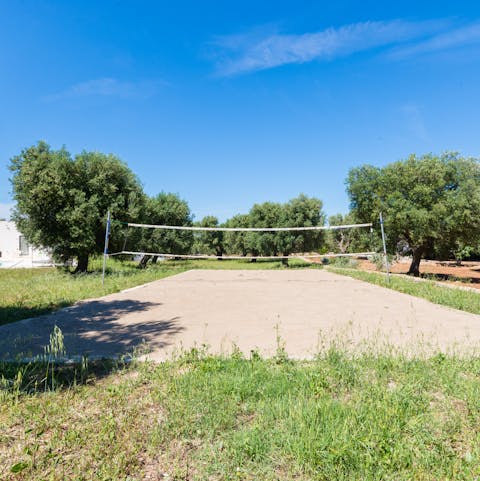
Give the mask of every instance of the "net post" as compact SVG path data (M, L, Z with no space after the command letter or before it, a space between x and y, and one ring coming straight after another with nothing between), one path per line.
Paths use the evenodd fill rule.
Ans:
M382 213L381 211L379 215L381 229L383 248L384 253L385 269L386 267L387 280L390 281L390 276L388 259L386 245L384 229L384 225Z
M105 234L105 240L103 256L102 277L102 287L104 287L105 274L106 266L106 260L108 253L108 245L110 229L110 210L108 210L107 213L107 218Z

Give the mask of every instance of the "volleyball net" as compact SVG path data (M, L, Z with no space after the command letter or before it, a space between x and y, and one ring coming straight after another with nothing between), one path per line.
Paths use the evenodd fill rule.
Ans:
M373 223L366 223L324 226L323 225L309 226L243 227L176 225L163 225L119 222L116 232L117 240L112 244L113 252L104 251L106 256L124 256L172 259L221 259L274 260L305 259L370 256L376 253L372 250L357 252L332 252L320 253L316 251L325 250L325 231L348 231L369 228L373 233ZM106 240L110 235L110 224L107 223Z

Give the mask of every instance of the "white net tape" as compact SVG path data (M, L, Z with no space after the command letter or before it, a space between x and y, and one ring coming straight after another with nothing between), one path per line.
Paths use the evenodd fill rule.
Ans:
M181 230L198 231L246 232L276 232L301 231L335 230L362 227L372 227L371 223L358 224L331 226L318 226L296 227L280 227L258 228L254 227L248 228L211 227L189 226L152 225L147 224L127 223L127 227L137 227L153 229Z
M285 259L306 259L323 258L346 257L362 257L375 254L375 252L328 254L294 254L287 256L278 255L276 256L256 256L252 255L242 256L225 255L221 256L197 254L175 254L157 253L130 251L122 251L109 254L109 256L124 255L153 256L168 258L191 259L222 259L226 260L257 259L273 260L278 259L278 260Z
M113 256L122 255L149 256L153 256L165 258L186 259L233 259L237 260L246 259L263 259L267 260L298 259L332 258L337 257L354 257L369 256L375 254L375 252L371 252L327 254L298 254L266 256L258 255L221 255L199 254L179 254L152 252L124 250L107 255ZM128 227L152 229L178 230L189 231L246 232L274 232L305 231L335 230L355 228L372 227L371 223L341 225L331 226L280 227L252 227L246 228L186 226L160 225L132 223L124 223Z

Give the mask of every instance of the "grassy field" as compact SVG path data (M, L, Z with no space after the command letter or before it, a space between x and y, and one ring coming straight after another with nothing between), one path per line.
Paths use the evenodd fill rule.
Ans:
M288 361L280 350L274 359L265 360L254 354L247 360L237 353L228 358L212 357L200 351L193 351L176 360L159 365L145 364L119 369L111 374L96 367L97 376L75 367L77 385L49 390L51 374L37 373L36 392L31 381L33 371L16 378L10 366L0 365L4 375L0 404L0 479L25 480L204 480L474 480L480 477L480 360L451 358L439 355L429 359L410 359L395 355L349 357L340 350L330 349L312 362Z
M248 261L238 260L219 261L213 260L170 261L160 262L144 270L137 269L136 264L109 259L105 287L101 286L101 259L91 261L91 272L81 275L74 275L63 270L53 268L43 269L0 269L0 325L26 318L48 313L62 307L69 306L79 300L97 297L179 273L191 269L277 269L284 268L280 261L261 261L254 263ZM308 267L307 263L300 260L291 260L289 268Z
M333 267L328 267L329 271L340 274L345 275L404 293L429 300L434 303L477 314L480 314L480 292L469 291L456 288L444 287L438 285L433 281L417 281L404 276L392 275L388 281L384 273L367 272L356 269Z

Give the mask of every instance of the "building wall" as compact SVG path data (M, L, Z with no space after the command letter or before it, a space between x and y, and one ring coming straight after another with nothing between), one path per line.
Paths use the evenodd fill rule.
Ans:
M52 264L52 261L47 251L33 248L26 243L22 242L25 251L21 251L21 234L17 229L15 223L10 221L0 221L0 268L38 267Z

